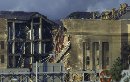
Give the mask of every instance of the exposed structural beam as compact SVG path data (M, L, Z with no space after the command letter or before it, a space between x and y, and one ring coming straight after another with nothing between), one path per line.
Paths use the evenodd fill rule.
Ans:
M62 58L63 60L64 55L66 55L66 52L69 50L70 46L70 42L69 40L66 46L65 44L65 46L58 55L58 58L57 56L55 60L57 63L61 62Z
M15 21L13 21L13 32L12 30L13 34L13 39L12 48L13 60L13 67L15 67L15 60L16 62L15 58L14 53L15 55Z
M39 40L40 38L39 47L39 52L41 55L42 49L41 51L42 45L42 17L40 17L40 21L39 28Z
M33 52L34 48L33 45L34 47L33 41L34 37L33 36L34 33L33 28L33 18L31 21L31 31L30 35L31 39L30 37L31 43L31 54L34 54L34 50ZM30 60L31 60L30 63L31 65L33 62L33 57L31 55Z
M36 82L38 82L38 73L37 75L38 70L37 61L36 62Z
M7 19L8 33L8 37L7 41L9 46L8 47L8 58L11 58L11 61L10 59L8 65L11 69L11 67L29 67L29 69L31 65L37 61L41 62L45 62L47 58L48 57L50 52L51 52L53 48L52 44L53 44L52 38L53 39L51 31L53 30L53 26L57 26L57 24L53 22L49 22L50 20L43 17L44 16L38 13L35 14L30 12L31 13L21 12L12 12L14 13L10 13L15 17L16 13L19 14L18 18L12 19ZM25 18L24 17L19 15L23 15L21 14L27 14L27 18L25 20L21 20ZM45 58L45 61L41 61L43 57L44 60ZM43 37L44 36L46 37Z
M103 63L102 58L102 43L103 42L99 41L99 55L100 53L99 58L99 66L101 70L103 68L102 65L103 64L102 61Z
M43 45L45 46L43 46L44 50L45 51L43 51L45 55L46 51L46 44L45 41Z
M13 22L13 30L12 28L13 32L13 44L12 53L15 54L15 42L14 44L15 36L15 22Z

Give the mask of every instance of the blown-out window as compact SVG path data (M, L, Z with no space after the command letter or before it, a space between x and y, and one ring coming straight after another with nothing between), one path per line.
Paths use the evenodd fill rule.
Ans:
M89 65L90 65L90 57L88 55L86 58L86 64Z
M1 63L4 63L4 55L1 55Z
M0 42L1 46L1 49L4 49L4 41L2 41Z
M99 42L93 42L92 45L92 57L93 65L93 69L97 68L98 66L99 68L99 45L100 47Z
M109 65L109 43L107 42L103 42L102 45L102 67L105 68L106 68L107 65Z

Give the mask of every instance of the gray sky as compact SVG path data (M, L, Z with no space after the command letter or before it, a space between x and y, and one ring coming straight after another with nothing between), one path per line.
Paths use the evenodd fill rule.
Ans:
M66 17L66 16L72 12L77 11L90 11L97 10L101 11L106 9L117 8L119 7L120 3L124 3L125 2L129 4L130 6L130 0L0 0L0 10L5 10L22 11L36 11L41 13L51 19L57 19Z

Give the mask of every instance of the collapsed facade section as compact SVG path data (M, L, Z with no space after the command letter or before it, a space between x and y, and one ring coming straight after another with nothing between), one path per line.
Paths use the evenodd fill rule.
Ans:
M18 11L14 12L8 11L1 11L0 14L0 18L4 18L2 19L7 21L2 25L6 25L1 28L7 29L6 30L7 34L5 35L8 37L4 37L6 41L5 44L6 47L7 45L7 51L6 49L7 55L7 59L4 61L8 61L7 65L9 68L20 67L31 67L31 64L37 61L42 62L48 61L47 60L47 56L48 58L49 54L53 52L53 45L54 47L53 38L53 30L58 28L58 25L55 23L51 21L44 16L36 12L26 12ZM5 31L3 30L2 30L3 32ZM2 43L3 45L3 42Z

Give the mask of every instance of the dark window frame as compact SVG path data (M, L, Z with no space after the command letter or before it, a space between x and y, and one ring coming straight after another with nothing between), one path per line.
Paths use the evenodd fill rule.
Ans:
M89 65L90 65L90 57L88 55L86 58L86 64Z
M1 63L5 63L5 59L4 55L1 55Z
M4 46L4 41L0 41L1 49L2 49L6 48Z

